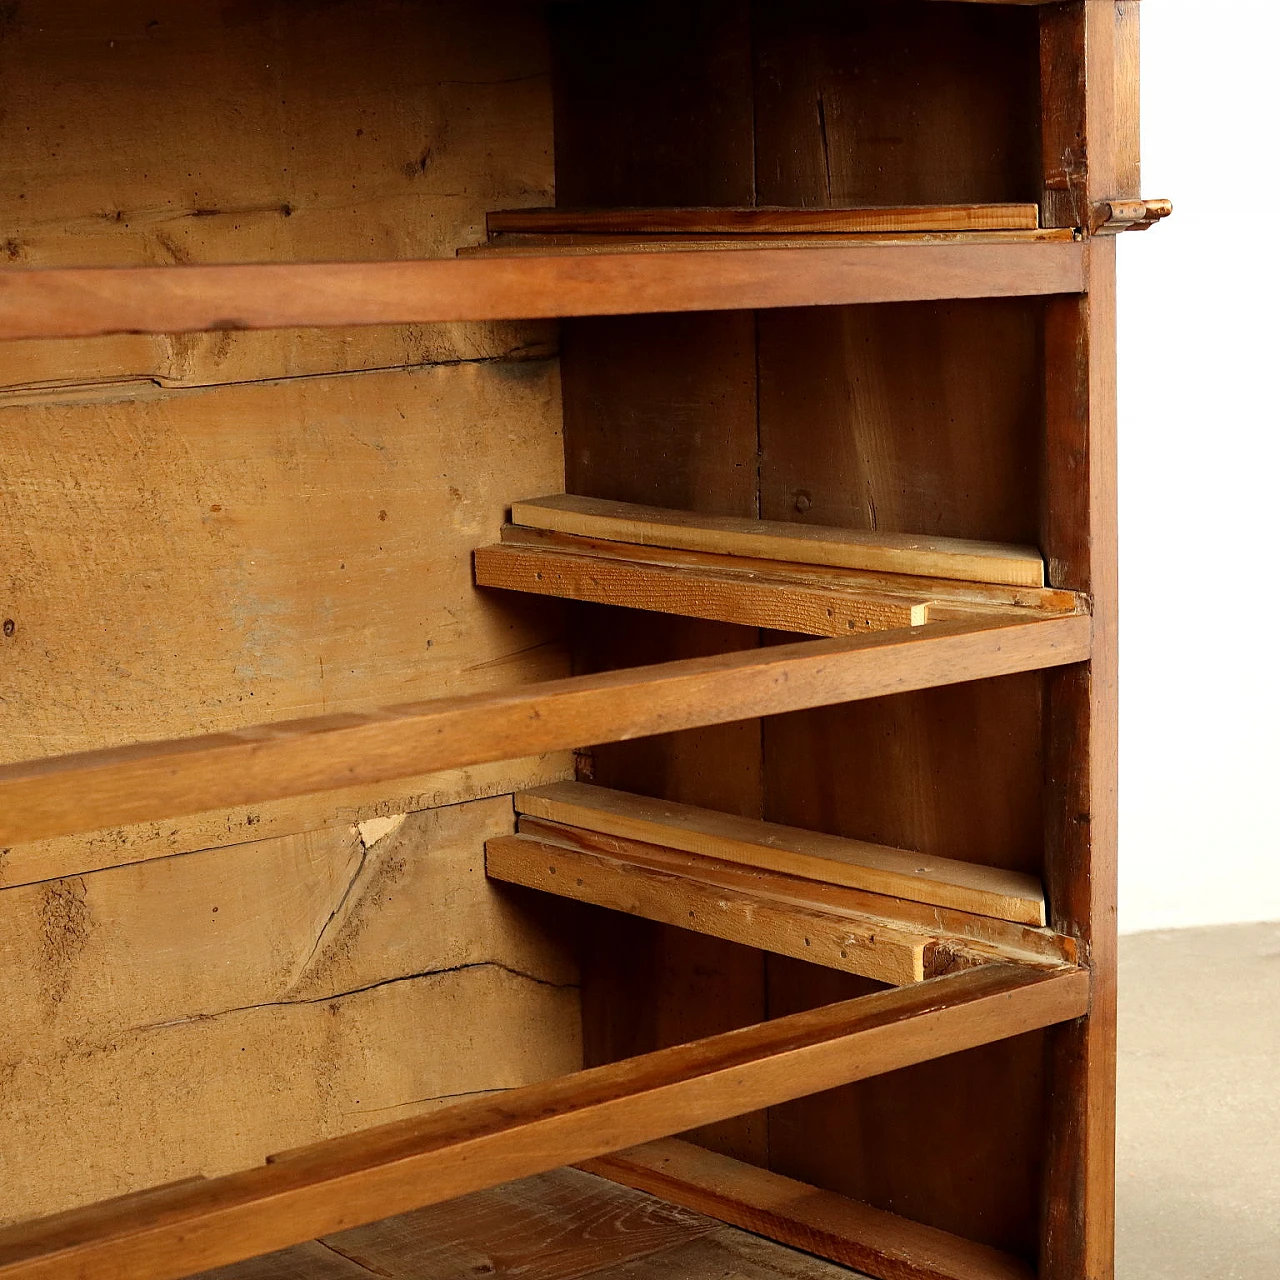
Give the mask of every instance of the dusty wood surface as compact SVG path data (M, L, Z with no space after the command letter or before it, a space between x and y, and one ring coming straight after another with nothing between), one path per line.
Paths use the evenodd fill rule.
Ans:
M496 537L516 475L563 481L553 334L546 326L483 324L208 334L126 334L80 341L0 342L0 702L4 761L218 729L567 673L555 607L475 597L468 557L477 540ZM566 775L566 756L408 777L394 787L357 786L326 797L243 805L31 843L0 840L0 886L0 919L0 1104L9 1132L0 1149L5 1218L43 1213L181 1174L242 1168L272 1149L432 1107L434 1098L530 1082L580 1065L573 973L539 955L538 930L482 880L482 839L512 825L509 801L418 813ZM65 266L199 270L199 264L445 256L483 238L484 211L552 196L550 54L543 21L527 7L500 4L482 41L458 4L335 3L311 12L197 1L169 9L31 0L0 15L0 93L6 274L36 281Z
M578 1068L580 1057L575 964L552 936L556 922L494 891L483 874L483 841L514 829L510 798L504 797L383 820L258 841L0 892L0 1017L6 1034L0 1056L0 1107L7 1121L0 1157L6 1220L21 1219L197 1172L219 1174L259 1162L272 1150L426 1110L444 1098L519 1085ZM437 1036L403 1034L410 1024L438 1027Z
M1034 1270L1008 1255L866 1205L702 1149L684 1141L668 1139L600 1158L587 1164L590 1171L768 1237L849 1266L863 1268L881 1280L1034 1280Z
M569 493L513 502L512 524L608 541L906 575L969 580L1030 587L1043 587L1043 563L1037 549L908 533L872 531L721 516L605 500Z
M813 880L1037 926L1046 924L1043 889L1034 877L976 863L962 862L748 818L703 807L685 805L578 782L562 782L517 794L514 803L519 814Z
M1039 208L1034 204L998 205L954 205L806 210L774 208L682 208L608 209L537 208L489 212L486 222L489 233L606 233L624 235L806 233L1037 229Z
M461 1103L426 1117L389 1124L280 1155L263 1168L178 1186L135 1203L117 1201L0 1232L0 1275L19 1280L52 1280L75 1268L104 1280L172 1280L198 1267L221 1265L346 1228L593 1157L711 1121L838 1085L1078 1017L1088 1008L1088 976L1084 970L1036 971L1020 966L995 964L698 1041L510 1092L502 1100Z
M543 1280L649 1280L657 1277L731 1275L740 1280L837 1280L851 1275L844 1269L730 1228L704 1215L570 1168L526 1179L253 1260L202 1274L197 1280L363 1280L372 1272L389 1280L452 1280L463 1273Z

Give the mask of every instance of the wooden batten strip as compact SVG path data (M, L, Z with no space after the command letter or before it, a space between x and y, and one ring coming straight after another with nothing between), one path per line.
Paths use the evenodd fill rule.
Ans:
M494 838L486 842L486 871L489 878L549 893L900 986L938 975L929 971L925 958L940 955L929 935L896 928L885 919L839 915L797 903L795 894L775 894L768 882L755 885L750 891L728 888L681 873L679 866L664 868L659 860L626 860L520 835Z
M704 253L608 254L583 258L542 255L515 259L448 259L386 262L0 270L0 339L39 338L216 330L347 326L829 305L972 297L1051 295L1084 292L1084 245L1079 243L863 245L808 249L762 249Z
M1037 926L1047 922L1042 884L1032 876L999 868L957 861L575 782L562 782L520 793L516 798L517 811L534 817L793 876Z
M171 1280L571 1163L577 1163L671 1134L1081 1016L1088 1009L1089 977L1085 970L1038 971L1015 965L992 965L786 1017L453 1107L286 1153L266 1166L174 1189L139 1206L119 1203L93 1206L0 1231L0 1280Z
M476 585L812 635L831 636L921 625L929 620L929 603L924 598L802 585L784 580L711 569L695 569L580 555L552 549L525 548L505 543L476 550L474 557Z
M810 209L750 207L619 208L589 209L539 208L492 212L487 215L488 233L547 233L640 235L701 234L706 235L961 231L998 230L1033 230L1039 227L1039 206L1029 203L999 203Z
M883 1280L1034 1280L1034 1269L1012 1255L676 1139L666 1139L584 1163L582 1169Z
M546 682L522 689L421 702L364 713L320 717L186 739L141 744L0 767L0 845L412 776L431 771L673 731L1088 660L1092 638L1087 616L1018 621L968 622L799 643Z
M1078 952L1074 940L1052 930L802 878L557 823L524 816L518 819L518 834L540 842L689 878L716 888L752 895L763 891L779 902L833 916L862 921L875 920L893 928L916 932L933 940L925 955L925 976L936 976L941 958L930 951L981 956L985 959L1055 966L1078 963Z
M1029 587L1044 586L1044 563L1037 549L968 540L886 533L704 514L563 494L512 503L512 522L518 525L625 543L933 578L960 579Z

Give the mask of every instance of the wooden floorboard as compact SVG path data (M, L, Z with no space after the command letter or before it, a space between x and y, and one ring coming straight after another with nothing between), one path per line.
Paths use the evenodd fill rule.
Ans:
M706 1280L714 1276L732 1276L741 1280L852 1280L854 1273L641 1191L575 1169L560 1169L236 1264L201 1273L196 1280L368 1280L370 1274L388 1280L457 1280L464 1276L487 1276L495 1280L582 1280L623 1276L638 1280Z

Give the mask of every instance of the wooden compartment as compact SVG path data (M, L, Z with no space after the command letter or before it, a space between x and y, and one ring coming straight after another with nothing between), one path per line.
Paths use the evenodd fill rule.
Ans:
M1100 1278L1109 1273L1112 1009L1112 230L1138 209L1131 86L1135 4L922 0L498 3L191 3L176 11L29 0L0 18L7 266L0 270L0 708L0 991L3 1220L0 1277L262 1280L379 1272L426 1280L465 1265L562 1277L735 1267L745 1276ZM611 1216L638 1221L642 1241L600 1242Z

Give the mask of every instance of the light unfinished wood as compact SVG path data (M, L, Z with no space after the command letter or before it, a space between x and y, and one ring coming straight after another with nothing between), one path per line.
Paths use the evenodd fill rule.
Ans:
M799 564L753 558L628 544L506 524L501 531L502 545L527 552L581 556L595 562L612 562L731 575L735 580L766 583L785 583L828 591L850 591L869 600L883 599L927 604L929 620L959 620L979 614L1028 617L1026 610L1052 615L1088 612L1087 601L1077 594L1049 587L1031 588L979 582L942 579L921 580L918 576L894 573L878 573L812 564Z
M864 570L1035 587L1044 586L1043 562L1037 549L973 541L707 515L567 494L512 502L512 524L618 542Z
M828 588L824 589L748 573L735 573L729 557L717 557L705 567L693 568L577 554L505 543L476 550L474 558L476 585L826 637L922 625L928 621L929 607L925 600Z
M519 819L518 834L555 846L691 878L708 885L746 895L764 892L778 900L831 915L882 920L893 927L922 933L955 954L1016 961L1020 963L1076 964L1078 954L1074 940L1051 930L821 882L794 877L749 866L526 816Z
M647 857L627 861L524 835L495 837L486 842L486 871L490 878L701 933L779 955L785 955L900 986L950 971L953 957L942 955L929 936L896 928L886 918L838 916L815 905L801 905L799 894L782 892L765 876L747 892L704 881L677 860L664 864L659 849Z
M7 843L356 785L389 781L419 772L737 720L748 717L1087 660L1090 643L1090 619L1072 616L1021 623L946 623L923 633L873 633L542 683L524 690L437 700L374 712L311 719L0 767L0 841Z
M0 338L50 338L107 334L345 326L712 310L967 297L1076 293L1083 289L1083 246L1072 242L769 249L708 253L696 262L686 254L602 255L582 261L544 256L527 259L240 265L113 269L0 270Z
M999 868L960 862L642 796L578 782L564 782L521 793L514 800L518 812L547 820L787 874L1038 926L1046 921L1043 889L1033 877Z
M770 1238L886 1280L1034 1280L1034 1269L1010 1255L871 1206L726 1157L678 1139L666 1139L590 1161L583 1166L588 1171Z
M505 233L615 234L627 236L694 234L704 235L838 233L875 233L986 230L1033 230L1039 227L1039 213L1036 204L989 204L807 209L753 207L592 209L536 208L489 212L486 223L490 235Z
M751 1109L1080 1016L1088 1005L1088 975L1083 971L1035 972L1016 966L994 965L803 1013L518 1090L497 1101L467 1102L427 1117L384 1126L283 1155L263 1168L187 1186L149 1200L142 1212L118 1204L61 1215L0 1232L0 1275L7 1280L64 1280L68 1274L91 1274L98 1280L173 1280L197 1268L221 1265L338 1230L634 1145L706 1121Z
M554 908L524 910L485 881L480 853L485 839L514 830L510 798L503 797L406 815L400 820L264 840L0 892L0 1109L5 1116L3 1221L37 1216L198 1171L214 1176L259 1163L273 1150L430 1110L456 1094L482 1094L563 1074L582 1067L578 978L572 942L555 927ZM447 1027L448 1035L402 1038L405 1024Z

